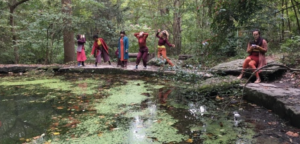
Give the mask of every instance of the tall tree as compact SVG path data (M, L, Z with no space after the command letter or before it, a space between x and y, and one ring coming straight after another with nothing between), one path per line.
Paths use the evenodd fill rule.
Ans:
M178 0L174 0L174 8L173 25L173 41L176 46L176 53L175 53L176 55L180 54L181 50L181 30L182 32L181 25L181 11L180 9L182 1Z
M64 23L65 27L66 26L63 31L64 50L64 62L66 63L72 61L74 61L75 55L74 42L75 44L74 37L74 33L71 27L72 23L72 9L71 0L61 0L62 6L62 13L65 14Z
M8 4L10 12L10 16L9 20L11 28L12 37L13 47L14 45L14 50L15 62L16 64L19 63L19 58L18 47L16 46L17 42L17 38L15 32L14 14L15 9L20 5L30 0L23 0L19 1L13 0L8 3Z
M297 26L298 34L300 34L300 23L297 15L297 11L295 7L296 7L294 3L296 1L291 0L291 1L295 15L297 24L298 28Z

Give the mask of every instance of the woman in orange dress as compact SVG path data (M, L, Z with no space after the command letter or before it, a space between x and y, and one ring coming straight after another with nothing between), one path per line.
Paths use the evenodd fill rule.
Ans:
M171 47L175 47L175 45L174 44L170 44L168 40L168 36L169 36L168 32L166 30L162 31L162 33L159 28L156 35L157 38L159 38L158 45L158 57L159 57L163 56L161 57L167 60L165 61L169 62L167 63L173 67L174 65L169 59L166 54L166 49L165 45L167 45ZM161 34L159 33L161 32Z
M120 37L118 47L118 63L122 65L121 66L126 68L127 66L127 62L129 57L128 53L129 43L128 37L125 35L125 31L121 31L120 33Z

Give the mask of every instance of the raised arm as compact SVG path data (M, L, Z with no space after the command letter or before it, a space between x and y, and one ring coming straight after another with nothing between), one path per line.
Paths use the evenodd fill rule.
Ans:
M157 32L156 35L157 38L162 38L159 36L159 32Z
M148 37L148 33L143 33L144 38L147 38Z
M139 33L134 33L134 35L136 38L140 38L138 37Z

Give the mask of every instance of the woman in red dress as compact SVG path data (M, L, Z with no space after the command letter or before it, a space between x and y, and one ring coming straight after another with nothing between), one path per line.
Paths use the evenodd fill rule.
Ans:
M77 50L77 56L78 66L80 67L82 63L82 66L85 66L84 63L87 58L86 57L84 45L86 41L85 38L85 36L83 35L78 35L76 36L78 45Z
M240 79L242 78L244 73L244 69L248 68L249 67L253 69L254 72L257 68L260 68L265 65L266 65L265 53L267 52L268 48L267 41L264 39L260 37L260 31L256 30L252 33L255 40L249 43L248 44L247 51L249 54L249 55L245 60L243 66L242 72L241 73L238 77L238 79ZM255 75L256 75L256 79L255 83L260 83L261 81L259 74L259 72L256 72Z

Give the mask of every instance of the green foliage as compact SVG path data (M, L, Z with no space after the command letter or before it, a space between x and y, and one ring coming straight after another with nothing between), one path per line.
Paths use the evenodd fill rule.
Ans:
M255 13L256 12L262 9L262 6L260 5L258 0L240 0L226 1L220 0L215 3L214 11L213 20L211 27L211 28L215 34L212 38L212 43L211 47L214 52L226 54L228 56L232 56L236 55L236 50L234 49L238 46L237 44L237 40L238 38L236 34L239 29L243 26L248 23L250 19Z
M268 0L180 0L179 6L174 5L174 0L125 0L121 1L117 0L72 0L72 8L73 12L71 17L63 14L61 10L62 5L60 0L30 0L25 3L20 5L13 14L15 21L15 33L17 37L17 43L13 45L11 27L9 24L9 13L8 4L14 1L0 1L0 9L1 7L0 16L0 63L13 63L14 59L14 47L19 48L20 62L29 64L36 63L62 63L64 55L63 50L63 30L67 29L72 31L76 34L85 34L88 41L85 46L86 54L90 53L93 42L92 35L97 34L105 40L110 48L110 55L114 55L114 52L118 45L119 31L125 30L129 38L130 44L129 52L134 53L138 51L138 45L137 40L132 34L142 31L150 33L147 41L147 45L151 53L157 51L157 39L155 35L157 29L166 29L170 34L169 42L174 43L176 31L174 28L174 18L176 13L180 15L181 37L181 47L171 48L167 47L168 54L169 56L176 53L194 55L193 60L186 62L193 65L212 66L219 62L235 56L240 58L244 56L247 42L252 39L251 32L254 29L260 29L262 33L262 37L268 40L271 50L278 50L281 40L289 38L289 34L298 33L297 18L299 7L296 7L296 14L292 9L290 0L283 4L278 0L273 1ZM72 23L63 23L64 18L72 19ZM208 45L203 45L204 42L208 42ZM283 13L279 10L284 10Z
M13 15L15 20L15 26L17 38L17 44L13 45L11 38L12 34L10 30L9 21L9 10L7 7L7 2L1 2L0 6L2 9L0 19L0 38L0 49L1 51L0 56L5 59L0 59L0 63L12 63L14 59L13 52L13 47L19 47L20 62L23 63L63 63L63 42L62 31L66 29L71 30L76 34L85 34L88 41L86 44L86 53L90 52L93 40L92 39L92 35L97 34L106 40L110 47L115 47L118 33L116 33L114 22L121 22L122 18L119 4L114 4L109 0L100 0L96 1L92 0L76 1L78 0L72 1L72 5L73 13L72 17L62 14L61 9L61 0L30 0L25 3L20 5ZM62 20L66 18L71 19L73 23L64 23Z
M295 37L291 37L291 39L287 39L281 46L281 51L283 54L282 62L286 64L287 66L292 67L299 67L300 61L300 55L299 51L300 43L300 36L293 36Z

